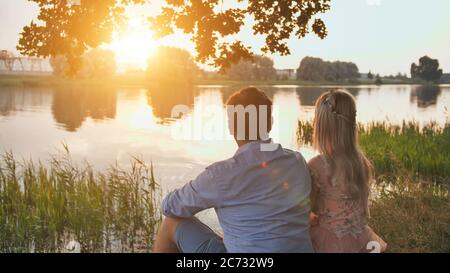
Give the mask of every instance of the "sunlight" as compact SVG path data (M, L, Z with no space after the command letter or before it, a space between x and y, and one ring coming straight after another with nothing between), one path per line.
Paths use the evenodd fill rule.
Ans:
M145 69L147 65L147 61L149 57L155 49L157 45L153 38L150 30L141 18L131 18L128 23L127 29L124 33L114 32L113 35L113 42L105 47L114 51L116 55L116 59L118 66L125 68L125 70L130 69Z
M152 109L147 105L142 105L131 115L130 120L130 126L135 129L153 129L156 124L156 122L153 115Z
M130 108L130 115L127 119L128 124L134 129L150 129L154 128L157 123L153 114L152 108L147 102L146 96L144 94L145 91L141 91L141 95L140 96L138 105L134 105L133 108Z

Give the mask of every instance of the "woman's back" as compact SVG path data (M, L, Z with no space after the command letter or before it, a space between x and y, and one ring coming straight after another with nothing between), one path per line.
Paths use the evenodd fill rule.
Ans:
M313 158L309 163L312 179L312 206L314 214L317 216L312 224L311 231L311 235L316 252L368 252L367 247L369 242L374 241L379 244L380 250L384 249L386 245L367 225L367 197L357 198L353 197L348 182L342 172L341 162L337 159L332 163L323 155Z

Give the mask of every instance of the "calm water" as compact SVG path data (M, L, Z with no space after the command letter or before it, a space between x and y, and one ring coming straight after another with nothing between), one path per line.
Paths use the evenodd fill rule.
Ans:
M69 89L61 90L49 88L20 88L0 87L0 150L11 150L19 157L47 160L50 154L62 148L61 142L68 144L73 158L78 161L86 159L97 169L103 169L115 162L127 165L131 155L141 155L147 161L153 160L158 181L167 189L179 186L195 176L208 164L231 156L237 148L227 133L225 114L223 103L233 90L229 88L214 86L200 86L189 90L170 89L164 90L130 89ZM449 119L448 110L450 106L450 86L443 86L425 89L419 86L360 86L346 88L357 98L358 112L358 120L362 122L383 121L398 123L404 120L416 120L421 123L433 121L443 124ZM311 120L313 114L315 101L322 92L330 89L330 87L271 86L273 87L262 87L273 100L275 107L274 126L272 136L275 140L292 149L298 149L296 142L297 119ZM189 113L177 119L171 119L172 108L179 104L187 105ZM302 149L307 159L314 154L308 149Z

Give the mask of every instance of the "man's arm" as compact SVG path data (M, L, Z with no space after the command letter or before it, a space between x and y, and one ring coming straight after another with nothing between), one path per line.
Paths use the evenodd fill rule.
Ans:
M182 187L168 194L164 199L162 204L163 214L170 217L189 218L201 211L216 206L220 203L220 197L218 185L218 178L213 176L211 171L207 167L199 176Z

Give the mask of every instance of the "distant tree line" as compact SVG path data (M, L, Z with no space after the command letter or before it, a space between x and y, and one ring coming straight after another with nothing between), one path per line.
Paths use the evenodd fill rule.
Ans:
M400 81L404 81L409 79L407 74L406 73L404 74L400 73L400 72L395 75L381 76L378 73L374 75L371 70L367 75L367 79L372 80L374 80L374 83L377 84L383 84L383 79L386 79Z
M359 78L359 70L356 64L349 62L343 62L339 61L333 62L324 61L320 58L306 57L301 61L299 68L297 70L297 79L308 81L336 81L355 80ZM256 56L250 61L242 61L237 64L231 66L225 73L225 77L232 80L273 80L277 79L277 72L274 66L273 60L264 56Z
M297 71L297 78L301 80L310 81L336 81L355 80L360 77L359 70L356 64L351 62L345 62L337 61L333 62L325 61L319 58L311 57L303 58Z
M87 52L83 55L81 66L80 68L74 76L81 78L102 78L109 77L113 76L116 72L116 66L115 55L113 51L104 49L96 48L98 49L93 49ZM66 57L61 55L50 58L50 64L52 68L54 76L64 76L68 75L67 70L71 69Z
M198 67L191 54L186 50L174 47L165 46L161 46L156 49L156 52L148 59L147 74L147 78L152 82L167 84L189 84L193 83L200 73L200 68Z
M147 77L151 82L174 83L192 83L200 76L209 74L200 69L189 51L174 47L160 46L148 61ZM359 68L355 63L338 61L332 62L313 57L305 57L301 61L297 71L297 80L321 82L325 81L332 82L355 81L360 78ZM274 67L274 61L267 56L254 55L251 60L243 60L230 66L221 76L231 80L247 81L256 80L277 80L277 71ZM88 51L83 55L81 68L76 76L80 78L101 78L114 76L116 69L116 64L114 51L98 48ZM439 67L439 61L425 56L420 58L418 64L411 64L411 79L439 83L444 72ZM50 63L53 69L53 73L58 76L67 75L67 69L71 69L65 56L58 56L50 59ZM366 77L378 84L383 84L383 79L398 80L408 80L408 75L400 73L382 77L369 71Z
M439 82L443 74L443 70L439 68L439 62L437 59L433 59L427 56L423 56L425 57L420 58L418 64L412 63L411 66L411 71L410 71L412 79L420 79L429 82Z
M273 60L267 57L258 55L253 57L253 60L249 61L241 61L238 63L233 65L227 70L225 74L228 79L235 80L272 80L276 79L276 71Z
M427 56L422 56L419 60L418 64L412 62L410 70L411 78L415 82L443 83L447 81L443 76L443 70L439 68L439 62L437 59L433 59ZM370 70L366 77L371 80L375 79L375 83L379 84L383 83L382 79L397 80L409 80L408 75L400 73L400 72L396 75L390 75L381 77L379 74L374 75Z
M395 75L391 75L385 76L385 78L390 79L404 80L408 79L408 75L405 73L403 74L400 72Z

